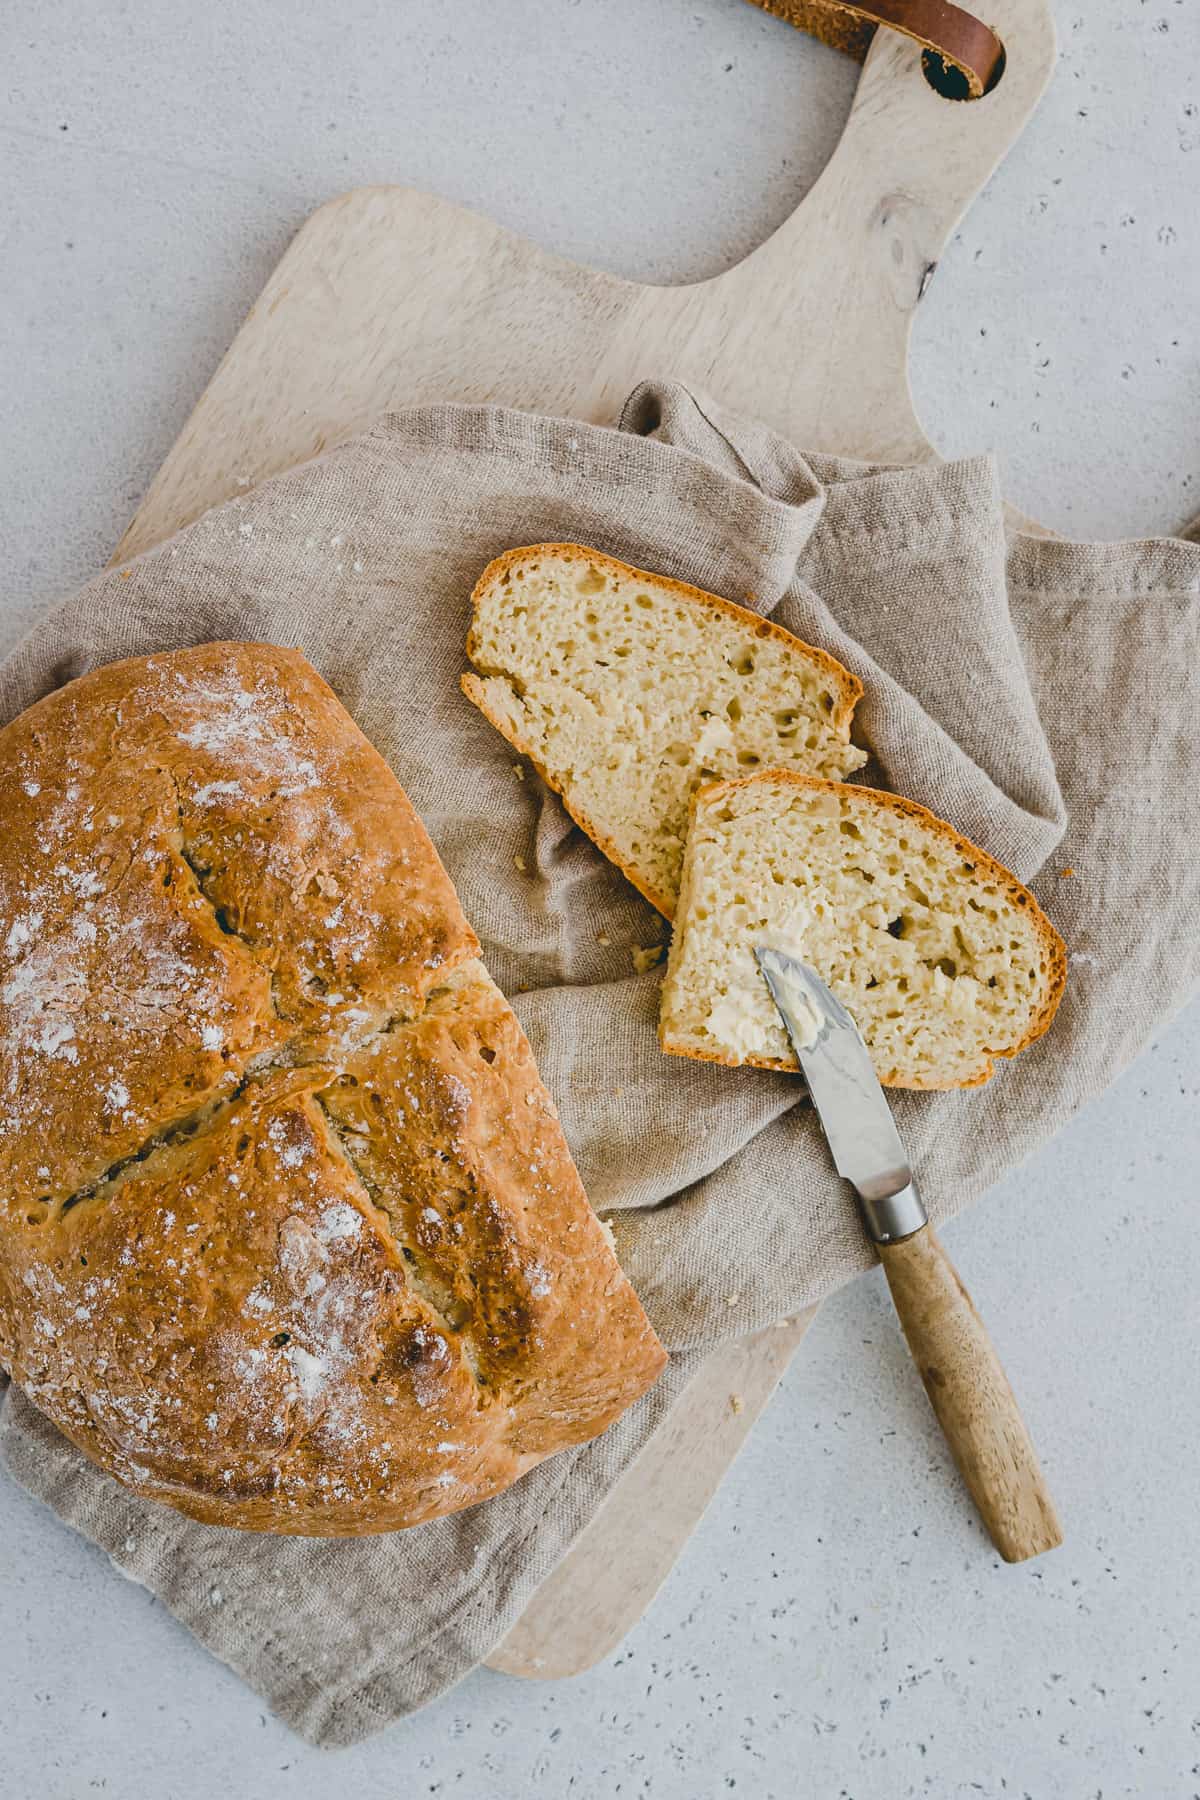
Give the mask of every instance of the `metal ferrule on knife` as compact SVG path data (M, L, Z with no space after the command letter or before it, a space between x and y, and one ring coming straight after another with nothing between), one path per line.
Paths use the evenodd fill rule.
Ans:
M856 1190L863 1222L868 1235L877 1244L893 1243L908 1237L928 1223L928 1219L915 1182L911 1179L896 1191L877 1194L871 1191L871 1184Z

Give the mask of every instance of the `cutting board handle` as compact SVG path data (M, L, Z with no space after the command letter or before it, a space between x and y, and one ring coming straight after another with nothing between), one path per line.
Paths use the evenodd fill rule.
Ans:
M1047 85L1055 60L1055 34L1048 0L989 0L988 16L1005 45L1003 74L992 91L975 101L947 99L928 82L919 46L894 32L876 32L840 141L815 184L788 219L741 264L678 295L677 367L657 367L776 427L793 442L814 449L853 454L869 444L882 461L926 461L936 454L915 413L908 377L908 348L913 319L959 220L1019 136ZM607 374L601 417L624 397L631 367L648 368L649 360L626 355ZM705 357L691 357L687 327L702 314ZM719 302L727 325L715 343L711 315ZM832 337L837 349L837 379L822 347Z
M1005 44L1006 68L995 89L976 101L948 101L924 79L921 50L905 36L879 31L870 47L843 135L819 179L782 226L741 263L705 281L678 287L649 287L571 265L436 197L401 188L357 189L325 205L309 220L274 273L233 352L215 376L116 552L125 561L247 485L309 458L370 425L390 407L429 402L495 402L611 423L634 387L648 376L681 381L774 428L796 445L886 461L927 461L936 454L915 415L906 370L912 318L959 218L1018 137L1049 78L1055 51L1049 0L989 0L988 15ZM283 381L275 340L304 350L288 357ZM223 448L236 435L236 457Z

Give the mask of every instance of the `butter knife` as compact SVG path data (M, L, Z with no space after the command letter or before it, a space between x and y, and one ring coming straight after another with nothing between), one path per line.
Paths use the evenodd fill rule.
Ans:
M928 1220L895 1122L854 1019L807 964L775 948L758 945L756 958L800 1063L839 1175L855 1189L864 1228L878 1251L906 1339L949 1448L995 1546L1006 1561L1019 1562L1059 1545L1063 1536L1030 1436L982 1321Z

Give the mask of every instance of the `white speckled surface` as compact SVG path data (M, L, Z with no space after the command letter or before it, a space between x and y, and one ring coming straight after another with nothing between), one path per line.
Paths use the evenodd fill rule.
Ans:
M1022 1395L1068 1528L1066 1547L1026 1569L999 1567L955 1486L877 1277L828 1304L793 1372L657 1604L613 1661L570 1685L541 1689L485 1673L384 1738L334 1757L307 1750L149 1599L9 1484L0 1482L0 1798L283 1796L442 1794L469 1799L747 1796L897 1800L907 1795L1175 1800L1200 1794L1200 1547L1196 1522L1200 1014L1194 1006L1105 1102L947 1235ZM271 265L316 202L360 181L405 180L468 202L563 252L646 279L694 278L738 258L796 204L834 141L856 78L850 65L733 0L320 1L244 0L238 9L47 0L5 18L0 111L0 380L5 428L0 488L1 644L103 561ZM1063 57L1048 100L943 261L919 320L913 382L930 435L949 452L996 446L1014 502L1073 536L1167 531L1199 509L1195 423L1200 387L1200 14L1187 0L1081 0L1058 8Z

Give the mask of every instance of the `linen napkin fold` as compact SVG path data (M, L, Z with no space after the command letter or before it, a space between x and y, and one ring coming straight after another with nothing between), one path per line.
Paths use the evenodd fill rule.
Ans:
M712 1344L801 1309L869 1264L871 1257L796 1079L662 1057L655 1036L659 971L635 972L633 952L666 940L666 926L591 845L458 690L471 586L487 559L516 543L571 538L729 596L835 653L866 683L857 719L875 757L868 775L925 803L1028 879L1069 943L1071 978L1053 1031L978 1092L893 1096L933 1217L941 1220L1006 1172L1106 1085L1195 988L1200 955L1200 704L1196 678L1200 545L1174 540L1087 546L1006 536L994 467L988 458L902 470L801 454L775 434L675 385L643 384L613 430L488 407L424 407L387 416L368 434L210 513L168 543L97 579L48 617L0 667L0 721L69 678L112 659L226 636L297 644L337 690L421 811L499 980L521 1015L594 1204L614 1217L620 1256L674 1360L657 1387L598 1442L552 1459L487 1506L404 1533L346 1543L254 1537L199 1525L130 1495L87 1463L13 1390L0 1412L0 1453L13 1475L153 1591L284 1718L315 1743L351 1743L431 1699L487 1654L653 1432Z

